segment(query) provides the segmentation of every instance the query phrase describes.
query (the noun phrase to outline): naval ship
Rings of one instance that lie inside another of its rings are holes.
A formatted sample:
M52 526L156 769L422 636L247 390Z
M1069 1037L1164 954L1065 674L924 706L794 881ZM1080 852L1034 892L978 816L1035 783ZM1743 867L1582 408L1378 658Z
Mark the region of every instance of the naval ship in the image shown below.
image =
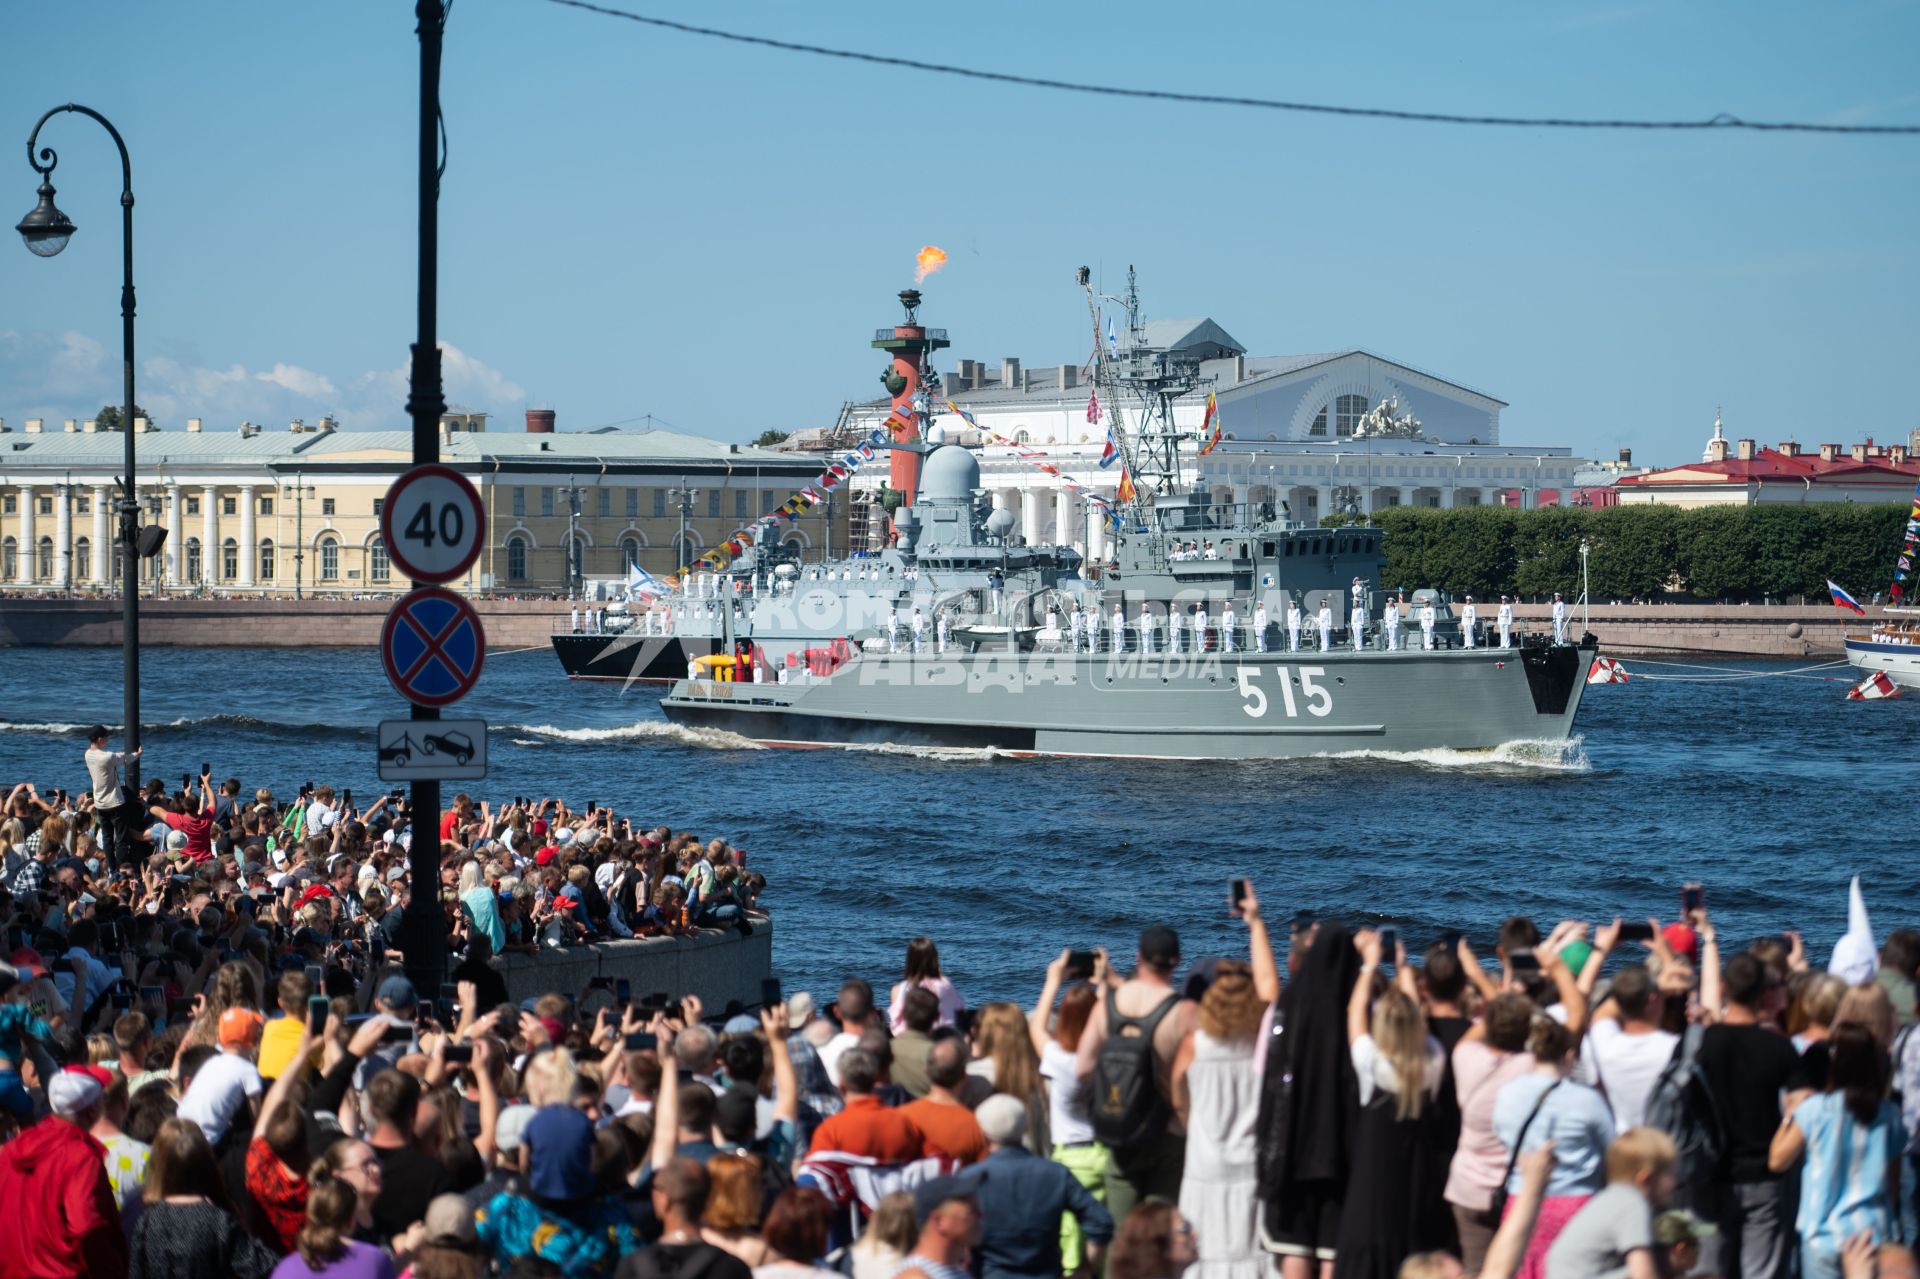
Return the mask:
M927 592L935 625L907 638L843 632L832 645L802 644L771 633L769 652L731 582L718 615L733 662L725 669L693 664L662 700L663 713L679 724L723 729L768 745L813 746L864 744L994 748L1011 754L1186 759L1267 759L1359 751L1488 750L1517 741L1569 738L1598 643L1590 633L1571 643L1522 634L1514 647L1471 646L1443 596L1421 590L1395 644L1373 623L1390 599L1380 588L1382 531L1364 527L1323 528L1293 520L1283 504L1223 504L1184 482L1172 404L1198 385L1198 370L1178 353L1149 349L1130 283L1128 345L1096 355L1095 377L1115 415L1113 430L1133 493L1112 506L1113 559L1094 573L992 589L991 566L1063 551L1020 546L1010 513L990 509L974 454L910 409L916 430L893 444L897 458L921 458L914 501L895 515L891 554L905 572L962 564L989 582ZM1316 622L1324 605L1340 625L1302 628L1300 648L1280 623L1294 604ZM1123 401L1137 407L1137 426L1130 430L1118 410ZM1432 643L1414 618L1433 608ZM1264 633L1249 626L1258 609L1267 617ZM1087 272L1078 279L1097 315Z

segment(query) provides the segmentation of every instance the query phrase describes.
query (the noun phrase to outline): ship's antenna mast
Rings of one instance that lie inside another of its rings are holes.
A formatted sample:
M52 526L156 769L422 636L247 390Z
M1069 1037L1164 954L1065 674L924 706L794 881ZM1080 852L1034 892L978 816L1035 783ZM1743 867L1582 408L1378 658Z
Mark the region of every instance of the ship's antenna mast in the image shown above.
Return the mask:
M1100 295L1094 291L1089 267L1079 267L1076 277L1086 296L1094 345L1093 376L1095 393L1106 391L1106 413L1112 419L1108 429L1115 441L1123 465L1130 474L1134 471L1134 443L1126 431L1124 416L1121 410L1119 389L1111 357L1103 342L1100 327L1101 312L1099 304ZM1133 330L1135 312L1130 310L1129 333Z

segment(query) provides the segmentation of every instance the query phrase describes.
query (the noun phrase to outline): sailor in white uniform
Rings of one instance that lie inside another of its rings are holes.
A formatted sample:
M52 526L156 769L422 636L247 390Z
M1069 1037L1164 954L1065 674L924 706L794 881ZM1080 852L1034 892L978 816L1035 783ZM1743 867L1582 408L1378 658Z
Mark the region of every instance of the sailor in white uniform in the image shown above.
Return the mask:
M1057 632L1059 628L1059 620L1057 609L1050 602L1045 615L1045 625L1047 630Z
M1098 653L1101 618L1097 605L1089 608L1086 614L1086 628L1087 650L1089 654Z
M924 650L925 629L926 620L920 608L915 606L910 623L913 650L916 654Z
M1212 541L1208 540L1205 545L1204 555L1204 559L1208 561L1214 561L1219 558L1217 549Z
M1384 632L1385 648L1389 651L1396 651L1399 645L1398 634L1401 616L1398 595L1394 593L1389 595L1383 608L1382 620Z
M570 625L570 633L576 634L580 633L580 609L576 606L571 610Z
M1221 620L1222 651L1226 653L1233 653L1235 649L1235 636L1237 620L1231 599L1224 604Z
M1501 595L1497 616L1497 622L1502 650L1512 648L1511 633L1513 618L1513 608L1508 596Z
M1077 601L1069 612L1070 644L1072 650L1077 651L1080 647L1084 625L1084 617Z
M1195 651L1204 653L1208 648L1208 641L1210 626L1210 619L1204 599L1197 605L1194 620Z
M938 615L936 623L936 652L944 653L948 646L950 638L950 620L947 614Z
M1317 622L1319 634L1319 648L1322 653L1330 651L1334 621L1330 603L1324 601L1317 615Z
M1552 620L1554 641L1557 645L1567 643L1567 619L1565 602L1561 593L1555 593L1552 604Z
M1288 652L1298 652L1300 647L1300 638L1303 621L1302 611L1298 600L1290 598L1287 611L1288 645Z
M1349 627L1351 642L1355 652L1363 651L1365 640L1365 626L1366 616L1363 604L1358 604L1349 612Z
M1361 578L1357 576L1352 579L1350 588L1351 610L1351 615L1364 616L1365 587Z
M897 607L892 607L889 612L887 621L888 641L889 652L898 652L901 619Z
M1464 648L1473 649L1476 644L1477 612L1472 597L1465 596L1460 622Z
M1126 624L1122 607L1120 603L1116 602L1113 612L1111 630L1112 647L1114 652L1123 652L1125 648L1125 642Z
M1138 621L1140 635L1141 653L1151 655L1154 651L1154 632L1155 624L1153 616L1147 605L1142 603Z
M1421 606L1419 617L1422 632L1423 648L1430 651L1434 648L1434 628L1436 620L1436 611L1430 600Z
M1269 622L1268 610L1263 602L1256 605L1253 616L1253 622L1256 651L1260 653L1267 653L1267 633Z
M1182 614L1177 606L1169 606L1167 622L1169 631L1169 651L1173 653L1183 652L1183 635L1184 627Z

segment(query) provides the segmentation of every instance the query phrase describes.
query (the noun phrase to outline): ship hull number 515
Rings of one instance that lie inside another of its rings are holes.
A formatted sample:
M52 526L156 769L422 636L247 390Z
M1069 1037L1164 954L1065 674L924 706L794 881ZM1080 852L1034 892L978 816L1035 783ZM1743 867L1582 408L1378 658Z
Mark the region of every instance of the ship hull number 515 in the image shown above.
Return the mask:
M1297 718L1303 705L1306 713L1316 717L1328 716L1333 708L1329 690L1315 681L1325 676L1325 667L1303 666L1297 668L1298 694L1296 698L1294 671L1284 665L1267 668L1242 664L1236 670L1238 690L1243 699L1243 711L1250 718L1264 718L1268 713L1270 701L1260 678L1263 669L1270 669L1277 674L1280 704L1286 718Z

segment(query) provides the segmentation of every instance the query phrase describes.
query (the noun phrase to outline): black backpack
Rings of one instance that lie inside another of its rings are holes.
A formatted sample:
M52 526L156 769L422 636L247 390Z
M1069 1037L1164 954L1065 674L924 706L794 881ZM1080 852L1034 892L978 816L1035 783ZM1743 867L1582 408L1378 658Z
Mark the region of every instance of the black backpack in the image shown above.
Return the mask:
M1091 1078L1090 1112L1095 1138L1111 1150L1122 1152L1135 1149L1164 1131L1170 1112L1169 1105L1158 1084L1153 1039L1158 1027L1178 1001L1178 993L1171 993L1147 1017L1131 1018L1119 1015L1113 987L1106 994L1107 1037L1099 1048Z
M1692 1024L1685 1029L1673 1055L1656 1080L1648 1096L1644 1123L1667 1133L1675 1142L1678 1157L1675 1172L1682 1186L1696 1186L1719 1175L1726 1151L1725 1131L1718 1103L1697 1060L1705 1028Z

